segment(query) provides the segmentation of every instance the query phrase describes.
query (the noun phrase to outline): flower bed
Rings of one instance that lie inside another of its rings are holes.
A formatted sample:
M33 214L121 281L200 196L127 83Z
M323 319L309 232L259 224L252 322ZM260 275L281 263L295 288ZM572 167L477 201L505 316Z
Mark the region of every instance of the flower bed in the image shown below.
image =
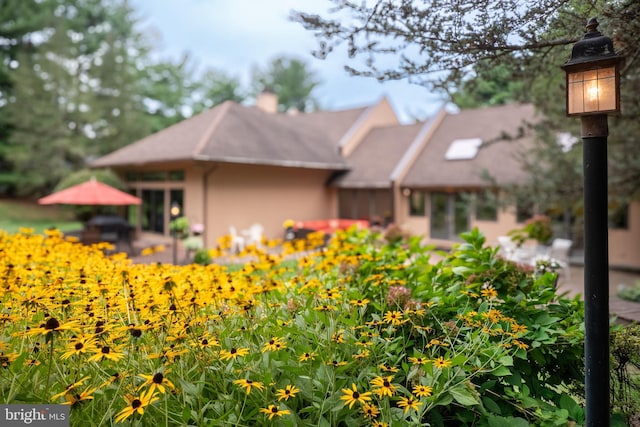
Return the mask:
M100 245L88 247L63 240L57 231L43 237L26 232L13 235L0 234L0 269L3 330L0 334L0 400L4 403L65 403L71 405L71 425L85 426L132 422L136 425L284 425L288 426L505 425L558 425L585 418L579 405L582 358L582 304L579 299L564 299L555 294L553 273L539 275L496 257L493 249L484 246L484 238L475 231L463 236L466 242L437 263L430 262L428 251L415 238L389 243L374 241L366 229L337 233L325 249L294 259L257 252L255 261L242 265L135 265L123 254L105 256Z

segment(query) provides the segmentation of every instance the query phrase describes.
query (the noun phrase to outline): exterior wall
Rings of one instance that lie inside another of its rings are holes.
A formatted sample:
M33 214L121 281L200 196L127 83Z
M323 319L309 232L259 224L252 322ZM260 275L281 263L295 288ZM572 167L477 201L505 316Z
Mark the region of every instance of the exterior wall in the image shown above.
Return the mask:
M256 223L263 225L266 238L282 238L284 231L281 224L288 218L296 221L333 218L337 217L337 192L326 187L326 183L331 171L271 167L263 166L220 164L209 174L206 181L208 189L206 196L206 217L203 222L205 226L205 242L208 247L213 247L219 237L229 234L229 227L234 226L238 233Z
M640 269L640 202L632 202L629 208L629 221L627 229L609 229L609 264L613 267Z

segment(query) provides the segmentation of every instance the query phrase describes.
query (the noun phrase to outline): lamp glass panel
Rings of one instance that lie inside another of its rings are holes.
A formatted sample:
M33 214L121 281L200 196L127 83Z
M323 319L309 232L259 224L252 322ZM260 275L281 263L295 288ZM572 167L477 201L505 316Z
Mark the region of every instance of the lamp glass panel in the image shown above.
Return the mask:
M569 114L578 114L584 112L584 102L583 95L584 91L583 84L583 72L576 72L568 75L568 80L567 91L568 101L567 105Z
M616 98L615 77L615 68L610 68L598 70L598 83L599 105L599 111L606 111L615 110L617 106Z

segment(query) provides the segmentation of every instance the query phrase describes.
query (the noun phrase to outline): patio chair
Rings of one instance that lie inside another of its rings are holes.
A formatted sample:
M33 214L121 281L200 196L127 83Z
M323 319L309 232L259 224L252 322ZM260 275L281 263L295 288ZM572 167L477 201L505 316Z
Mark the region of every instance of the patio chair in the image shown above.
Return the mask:
M568 279L570 275L569 258L570 250L572 246L572 241L568 239L557 238L552 241L548 256L558 262L563 271Z
M497 240L499 245L499 254L505 258L511 260L513 257L517 248L516 243L508 236L498 236Z
M240 236L237 232L236 228L234 226L230 226L229 229L231 240L231 249L233 253L239 253L243 251L245 246L245 241L244 237Z
M255 223L249 229L244 231L247 241L247 245L254 245L259 248L262 246L264 227L260 224Z

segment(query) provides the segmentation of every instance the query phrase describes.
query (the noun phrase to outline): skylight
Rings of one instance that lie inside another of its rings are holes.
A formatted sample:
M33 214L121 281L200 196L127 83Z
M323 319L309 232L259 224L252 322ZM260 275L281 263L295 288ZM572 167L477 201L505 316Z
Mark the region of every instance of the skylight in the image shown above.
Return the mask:
M475 158L478 152L478 149L482 143L482 139L478 138L470 138L466 139L455 139L450 145L445 155L445 160L467 160Z

